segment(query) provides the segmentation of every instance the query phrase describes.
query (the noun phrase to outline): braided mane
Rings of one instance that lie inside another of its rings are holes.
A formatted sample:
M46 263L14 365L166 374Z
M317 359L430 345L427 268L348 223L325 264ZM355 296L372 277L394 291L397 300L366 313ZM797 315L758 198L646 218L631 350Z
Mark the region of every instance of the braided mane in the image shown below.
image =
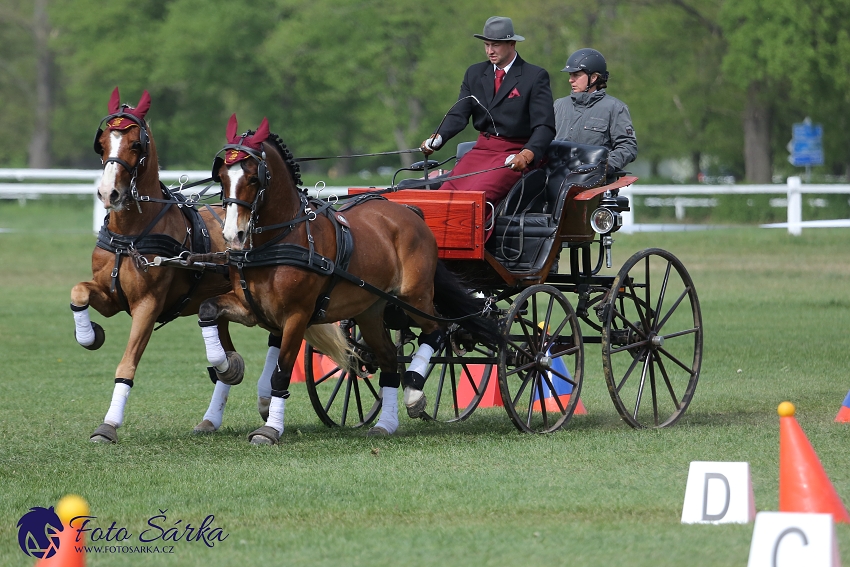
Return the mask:
M289 170L295 184L298 189L303 192L307 192L302 187L301 189L302 182L300 170L300 166L295 160L294 156L283 141L280 136L274 133L270 133L267 141L272 142L283 158Z

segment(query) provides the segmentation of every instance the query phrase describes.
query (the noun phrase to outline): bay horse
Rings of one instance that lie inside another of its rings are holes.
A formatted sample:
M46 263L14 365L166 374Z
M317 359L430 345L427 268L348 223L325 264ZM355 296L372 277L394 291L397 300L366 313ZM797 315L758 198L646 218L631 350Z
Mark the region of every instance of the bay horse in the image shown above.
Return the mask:
M85 349L96 350L104 344L104 329L89 317L89 306L107 318L126 310L132 317L131 330L123 356L116 370L112 401L103 423L96 428L90 439L95 442L117 443L117 429L123 423L125 406L141 358L157 321L165 323L177 317L197 314L202 300L231 291L226 273L151 265L154 256L175 257L187 251L194 253L224 251L226 247L218 215L211 207L197 211L178 194L170 192L160 181L156 144L145 117L150 105L150 96L145 90L136 108L121 103L117 87L112 93L108 106L109 115L104 118L94 140L94 149L101 157L104 167L98 194L108 213L92 255L92 280L76 284L71 291L71 307L75 321L75 338ZM226 352L227 365L216 370L216 384L207 414L194 430L199 433L216 431L220 425L230 386L242 382L244 363L233 346L225 321L217 327ZM342 334L336 325L325 325L311 333L312 342L336 360L346 360L346 354L333 349ZM263 383L266 391L273 366L264 369L259 382L258 408L262 416L267 411L270 393L263 394ZM270 347L270 353L276 355L277 347Z
M436 239L420 215L411 208L373 195L362 197L335 211L329 202L308 199L296 181L297 163L278 135L271 134L265 118L256 130L239 135L235 113L227 124L226 143L213 165L213 178L221 181L225 216L223 235L229 246L233 292L208 299L200 306L199 317L211 364L223 358L223 348L216 344L217 329L222 318L249 326L258 325L281 336L279 360L271 378L271 404L265 425L247 435L253 444L276 444L283 433L285 401L288 397L291 374L305 330L314 324L355 318L366 344L374 351L379 365L382 408L377 424L368 431L367 435L391 435L398 430L398 391L401 381L396 349L384 325L384 308L393 296L405 303L404 310L421 329L418 349L404 377L404 402L411 417L418 417L427 405L422 390L425 371L434 351L438 350L446 333L435 320L435 302L443 315L465 319L461 324L477 337L494 344L499 338L496 322L481 316L484 300L475 298L438 260Z

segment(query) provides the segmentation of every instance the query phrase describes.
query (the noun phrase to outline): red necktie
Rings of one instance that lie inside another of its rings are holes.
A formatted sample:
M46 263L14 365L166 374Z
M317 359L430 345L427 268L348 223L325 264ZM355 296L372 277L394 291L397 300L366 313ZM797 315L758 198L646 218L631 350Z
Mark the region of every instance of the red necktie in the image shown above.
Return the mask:
M495 92L497 93L501 85L506 74L504 70L498 68L495 72Z

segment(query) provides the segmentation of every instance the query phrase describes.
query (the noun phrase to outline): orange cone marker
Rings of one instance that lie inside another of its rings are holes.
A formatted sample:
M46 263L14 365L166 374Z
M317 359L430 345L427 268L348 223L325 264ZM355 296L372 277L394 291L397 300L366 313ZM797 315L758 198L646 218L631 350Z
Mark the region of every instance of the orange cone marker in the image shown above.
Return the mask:
M69 526L71 520L76 517L89 515L89 507L85 500L75 495L67 495L58 502L55 511L64 525L64 530L58 534L59 540L59 546L55 554L48 558L41 558L34 567L85 567L85 552L83 548L85 542L83 534L77 542L77 532ZM77 551L78 547L81 551Z
M850 392L848 392L836 417L834 421L837 423L850 423Z
M780 464L779 487L779 511L786 512L831 513L835 522L850 523L850 516L826 474L818 457L795 417L795 406L789 402L782 402L778 408L780 419Z

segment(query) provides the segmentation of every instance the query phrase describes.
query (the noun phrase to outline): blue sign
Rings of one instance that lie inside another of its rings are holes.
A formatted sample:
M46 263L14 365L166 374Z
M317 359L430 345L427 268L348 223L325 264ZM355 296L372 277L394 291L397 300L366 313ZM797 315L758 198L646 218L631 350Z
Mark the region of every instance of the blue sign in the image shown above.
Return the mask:
M796 167L813 166L818 166L823 165L824 161L822 145L823 129L821 124L814 124L807 118L804 122L793 124L792 131L792 139L789 143L787 148L790 153L789 162Z

